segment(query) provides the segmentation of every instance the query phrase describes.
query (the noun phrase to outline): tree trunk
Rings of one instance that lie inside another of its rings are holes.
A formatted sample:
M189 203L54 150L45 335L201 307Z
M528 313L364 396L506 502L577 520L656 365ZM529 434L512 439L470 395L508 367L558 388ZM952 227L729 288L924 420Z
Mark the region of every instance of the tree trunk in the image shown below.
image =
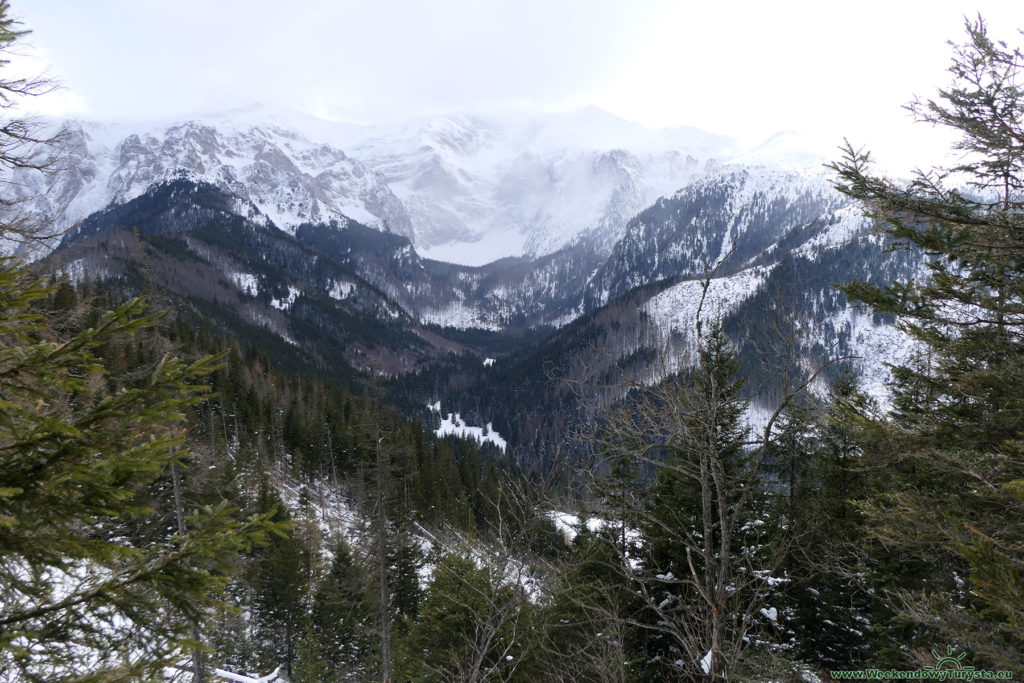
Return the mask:
M380 586L380 621L382 656L382 683L390 683L391 677L390 624L390 599L388 587L387 564L385 499L384 494L384 464L382 460L381 437L377 441L376 448L377 482L378 548L378 566Z
M179 535L184 535L186 531L183 503L182 499L179 468L176 462L171 462L171 468L172 482L178 531ZM198 647L192 650L193 683L204 683L206 678L202 652ZM201 635L197 623L193 622L191 630L193 639L198 643Z

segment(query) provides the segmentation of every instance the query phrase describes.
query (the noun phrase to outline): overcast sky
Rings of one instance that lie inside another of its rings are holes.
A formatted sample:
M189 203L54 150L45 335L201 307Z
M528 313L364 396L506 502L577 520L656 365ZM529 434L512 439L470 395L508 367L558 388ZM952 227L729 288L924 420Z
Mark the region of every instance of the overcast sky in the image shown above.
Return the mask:
M963 15L984 15L992 36L1020 46L1024 41L1017 29L1024 26L1024 0L815 0L804 2L749 0L662 1L658 0L290 0L12 0L13 11L31 31L29 54L65 85L63 92L40 105L45 112L101 120L163 118L260 102L348 121L385 122L421 114L509 105L561 110L594 104L620 116L654 127L688 125L753 141L788 128L838 142L844 136L896 155L931 140L927 130L913 130L901 106L915 94L929 96L945 81L951 53L945 41L963 37Z

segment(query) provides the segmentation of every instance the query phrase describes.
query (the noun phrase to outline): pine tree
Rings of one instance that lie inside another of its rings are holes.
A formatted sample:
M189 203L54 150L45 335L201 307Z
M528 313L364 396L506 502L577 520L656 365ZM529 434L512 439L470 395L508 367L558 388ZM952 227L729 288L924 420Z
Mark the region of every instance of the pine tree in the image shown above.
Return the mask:
M876 537L904 560L889 593L899 618L917 626L904 637L917 636L922 646L944 640L969 650L972 664L1020 669L1024 624L1024 466L1021 417L1024 406L1024 88L1024 52L991 39L982 19L966 22L967 41L954 47L950 84L933 100L916 100L907 106L921 121L949 128L960 136L955 147L962 155L958 165L922 174L905 186L871 174L869 154L847 147L845 159L835 164L839 190L862 201L893 241L928 255L929 276L880 288L858 282L845 287L849 296L898 317L899 325L918 343L918 361L894 369L894 411L891 419L871 424L864 455L874 466L872 501L866 508Z
M264 652L272 660L263 663L272 666L282 665L288 674L296 657L295 645L301 634L306 607L304 600L306 596L307 577L303 567L303 558L307 551L291 524L291 517L282 504L276 492L265 484L259 494L257 509L279 525L289 528L289 532L275 535L253 554L250 581L254 589L253 616L257 638Z
M133 300L102 316L94 327L62 339L43 316L30 308L50 291L18 267L7 264L0 272L0 469L3 473L0 507L0 667L30 680L55 680L73 674L96 676L113 671L136 675L158 670L193 640L192 626L220 605L237 552L265 536L262 519L240 522L226 503L191 514L180 528L138 544L131 542L139 520L151 514L138 497L146 485L167 473L174 462L185 466L192 457L183 447L185 411L201 400L206 388L194 382L209 373L216 360L208 358L189 364L167 357L158 362L146 381L126 383L107 372L95 353L99 346L130 337L154 322L140 300Z
M853 374L844 371L834 382L823 414L817 421L797 430L802 438L782 440L798 453L802 462L799 495L792 495L788 480L782 477L782 495L777 508L786 528L786 547L782 566L787 580L780 590L780 644L801 661L826 669L845 669L867 664L866 656L878 656L870 647L870 624L874 621L873 602L861 555L866 528L863 516L855 505L865 498L866 477L860 463L860 448L853 437L849 422L855 410L864 411L869 402L858 390ZM871 664L881 663L873 658Z
M200 381L216 367L215 357L189 363L167 354L156 359L137 342L156 319L137 298L104 313L94 307L77 315L77 297L66 282L51 289L10 258L0 259L0 678L29 681L150 679L197 647L211 618L226 605L226 587L240 551L265 538L270 527L262 517L244 521L224 502L200 510L151 510L149 490L176 467L186 468L195 457L185 448L186 417L207 391ZM41 136L30 120L13 118L0 121L0 165L8 172L45 172L57 154L59 138ZM0 207L0 240L6 248L47 239L47 228L17 211L18 192L7 175ZM8 77L0 74L0 112L12 111L22 96L43 94L50 89L46 81ZM0 0L0 70L24 31L11 19L9 2ZM65 314L49 317L44 310L48 303ZM194 680L203 680L203 671L193 671Z
M523 659L523 634L517 631L522 625L518 617L527 606L516 585L510 585L506 578L489 566L478 568L470 557L448 554L438 563L427 589L427 596L421 607L419 620L414 624L409 636L408 657L404 667L406 675L421 681L446 681L457 680L471 682L511 680Z
M368 579L364 571L354 563L346 542L342 541L335 547L333 562L329 571L319 584L312 604L312 636L320 645L322 655L333 673L338 675L357 671L362 653L367 649L371 640L369 633L373 620L365 595Z
M566 680L587 680L622 683L630 679L635 665L644 655L642 650L643 632L633 624L640 619L644 604L633 588L625 566L627 556L621 545L619 529L610 527L594 533L582 522L573 540L571 552L560 560L557 585L542 615L541 646L544 653L544 666L549 670L562 672Z
M647 607L648 658L656 667L647 676L709 675L719 679L733 676L744 652L743 641L756 625L756 615L771 585L765 580L775 565L775 558L765 550L768 528L760 518L768 514L759 469L767 455L764 448L750 450L750 435L741 420L748 403L742 398L737 358L720 324L713 324L701 343L698 366L655 387L638 387L633 396L603 417L603 452L626 454L639 463L658 471L638 518L643 558L632 578Z

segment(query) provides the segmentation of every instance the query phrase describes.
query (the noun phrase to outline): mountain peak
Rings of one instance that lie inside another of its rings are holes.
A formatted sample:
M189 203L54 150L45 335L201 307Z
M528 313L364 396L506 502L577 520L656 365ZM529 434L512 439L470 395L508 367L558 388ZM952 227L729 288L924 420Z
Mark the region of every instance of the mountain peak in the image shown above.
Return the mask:
M819 174L824 173L824 165L836 157L837 141L830 141L818 136L792 130L783 130L772 135L756 146L731 160L736 163L763 166L770 166L790 170Z

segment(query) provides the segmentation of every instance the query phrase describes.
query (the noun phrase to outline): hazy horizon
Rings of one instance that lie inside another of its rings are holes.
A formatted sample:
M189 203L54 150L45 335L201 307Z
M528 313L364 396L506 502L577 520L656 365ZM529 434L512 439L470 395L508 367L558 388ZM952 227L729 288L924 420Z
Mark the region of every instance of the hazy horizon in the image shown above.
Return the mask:
M27 72L44 68L63 85L62 91L32 104L42 114L102 121L159 121L262 103L331 120L385 124L462 111L513 108L543 112L573 111L589 104L654 130L684 126L734 138L747 150L781 131L795 131L835 147L845 138L871 148L889 165L932 163L947 141L926 126L915 126L902 106L916 95L930 97L946 80L951 53L947 40L962 41L964 16L986 16L992 37L1014 43L1024 19L1024 7L994 0L894 3L875 0L848 7L805 1L770 7L758 2L738 2L726 7L697 7L661 0L626 3L574 0L477 3L448 0L436 3L347 1L297 3L283 11L278 3L226 1L208 7L192 1L137 4L126 0L100 0L88 4L62 0L14 1L12 11L32 33L17 68Z

